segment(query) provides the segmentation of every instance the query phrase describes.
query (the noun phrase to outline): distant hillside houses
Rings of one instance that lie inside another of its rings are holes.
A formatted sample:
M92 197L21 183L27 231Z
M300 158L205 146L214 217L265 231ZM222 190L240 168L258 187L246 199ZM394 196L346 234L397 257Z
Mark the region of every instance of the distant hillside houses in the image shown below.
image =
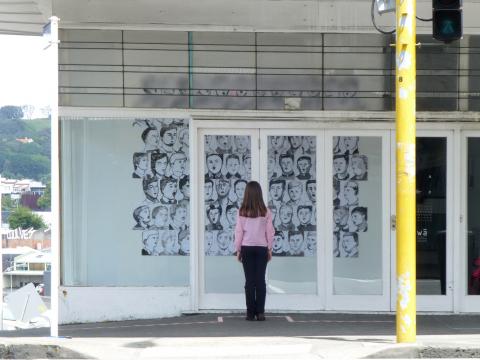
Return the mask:
M21 143L26 144L34 142L35 141L31 138L23 137L25 138L16 138L16 142L17 141Z
M16 289L22 287L31 282L35 285L46 283L48 279L44 275L45 272L49 272L51 269L51 260L52 258L50 249L37 250L29 248L8 248L2 256L4 266L3 273L3 284L4 288ZM44 293L41 295L50 295L50 290L47 285L48 293Z
M45 193L46 185L38 181L29 179L23 179L21 180L4 178L0 176L0 189L2 194L11 194L13 199L16 195L20 195L25 193L29 193L41 196ZM20 196L17 197L20 198Z
M21 206L26 207L34 211L44 211L44 209L40 208L38 201L45 192L46 190L46 185L36 180L26 179L21 180L4 178L0 176L0 189L2 196L2 201L6 201L8 197L14 206L15 207ZM11 209L4 209L2 204L2 221L6 222Z

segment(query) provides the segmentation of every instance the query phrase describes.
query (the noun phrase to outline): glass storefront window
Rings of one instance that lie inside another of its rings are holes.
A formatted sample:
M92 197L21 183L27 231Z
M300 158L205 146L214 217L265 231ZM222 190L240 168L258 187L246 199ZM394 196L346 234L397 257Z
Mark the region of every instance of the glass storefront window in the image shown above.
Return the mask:
M283 294L315 294L317 289L317 227L316 204L316 159L317 153L315 136L268 136L268 179L269 183L268 206L272 212L275 231L273 250L273 259L267 269L267 288L269 292Z
M162 108L289 110L336 110L381 111L394 110L394 89L395 51L388 45L395 41L392 35L347 33L311 33L225 32L188 32L166 31L62 29L60 33L59 58L59 102L65 106L86 106ZM480 107L479 97L480 79L478 72L480 36L476 35L465 35L463 40L444 46L425 46L417 49L417 111L448 111L463 110L478 111ZM418 34L417 41L428 44L431 36Z
M91 118L65 119L61 120L62 136L62 169L63 281L63 285L100 286L187 286L189 282L189 254L188 127L188 119L127 119Z
M192 81L191 85L193 96L192 108L223 109L255 109L256 104L255 97L256 82L255 69L256 60L255 43L255 34L237 32L233 33L225 32L193 32L191 47L191 66L193 66Z
M215 135L204 135L204 148L205 169L204 180L204 206L205 210L204 221L205 291L209 293L238 293L243 291L244 276L240 265L234 258L235 253L234 244L234 232L238 211L241 206L246 185L252 176L251 151L251 136Z
M467 260L467 274L468 295L480 295L480 223L479 219L480 207L478 200L480 197L480 158L478 155L480 152L480 138L468 138L467 171Z
M446 295L446 198L447 142L446 138L428 137L418 137L416 143L416 205L417 209L416 226L416 253L417 295Z
M333 202L332 206L333 224L333 283L335 295L383 295L382 282L382 259L383 253L382 232L383 228L382 219L382 154L382 141L381 137L361 136L335 136L333 140L333 176L332 180L333 190Z

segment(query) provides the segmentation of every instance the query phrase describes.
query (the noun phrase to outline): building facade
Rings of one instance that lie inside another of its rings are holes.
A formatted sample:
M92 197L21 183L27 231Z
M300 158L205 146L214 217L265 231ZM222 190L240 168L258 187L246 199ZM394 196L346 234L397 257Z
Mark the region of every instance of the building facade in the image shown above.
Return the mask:
M315 1L253 2L215 1L155 2L97 1L88 10L73 1L52 2L52 13L60 17L59 79L62 209L60 319L63 323L177 315L184 312L244 309L242 268L233 255L232 233L246 180L258 180L275 218L275 254L267 270L267 311L394 311L396 296L395 271L395 200L394 35L378 34L370 22L370 1ZM474 14L480 14L480 3L465 4L465 37L449 46L433 41L429 23L418 23L417 94L417 287L419 311L480 312L480 239L477 200L480 182L477 154L480 149L480 67L480 36ZM430 1L418 1L418 16L428 17ZM377 21L386 29L395 21L386 15Z
M18 289L32 282L36 286L39 284L44 282L44 272L51 270L51 255L49 250L40 251L26 248L6 249L9 254L22 253L16 256L11 260L7 256L7 264L11 265L5 269L3 273L3 280L4 288Z

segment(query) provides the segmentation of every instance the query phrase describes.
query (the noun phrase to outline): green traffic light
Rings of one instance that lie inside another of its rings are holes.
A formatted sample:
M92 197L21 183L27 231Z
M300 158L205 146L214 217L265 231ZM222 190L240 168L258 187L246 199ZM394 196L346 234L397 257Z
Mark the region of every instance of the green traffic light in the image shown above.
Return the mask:
M450 35L454 33L455 33L453 22L452 20L448 19L446 21L445 19L442 25L442 33L446 35Z
M448 43L462 38L463 32L462 0L432 0L433 22L433 38Z
M434 9L433 14L433 37L438 40L446 43L461 39L463 34L462 15L462 9Z

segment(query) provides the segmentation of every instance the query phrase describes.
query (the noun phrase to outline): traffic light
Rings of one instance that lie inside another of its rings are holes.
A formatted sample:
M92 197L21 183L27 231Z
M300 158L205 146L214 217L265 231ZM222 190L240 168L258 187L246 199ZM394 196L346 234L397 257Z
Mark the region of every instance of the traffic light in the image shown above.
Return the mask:
M462 4L462 0L433 0L432 7L433 5L433 38L446 43L461 39L463 34Z

